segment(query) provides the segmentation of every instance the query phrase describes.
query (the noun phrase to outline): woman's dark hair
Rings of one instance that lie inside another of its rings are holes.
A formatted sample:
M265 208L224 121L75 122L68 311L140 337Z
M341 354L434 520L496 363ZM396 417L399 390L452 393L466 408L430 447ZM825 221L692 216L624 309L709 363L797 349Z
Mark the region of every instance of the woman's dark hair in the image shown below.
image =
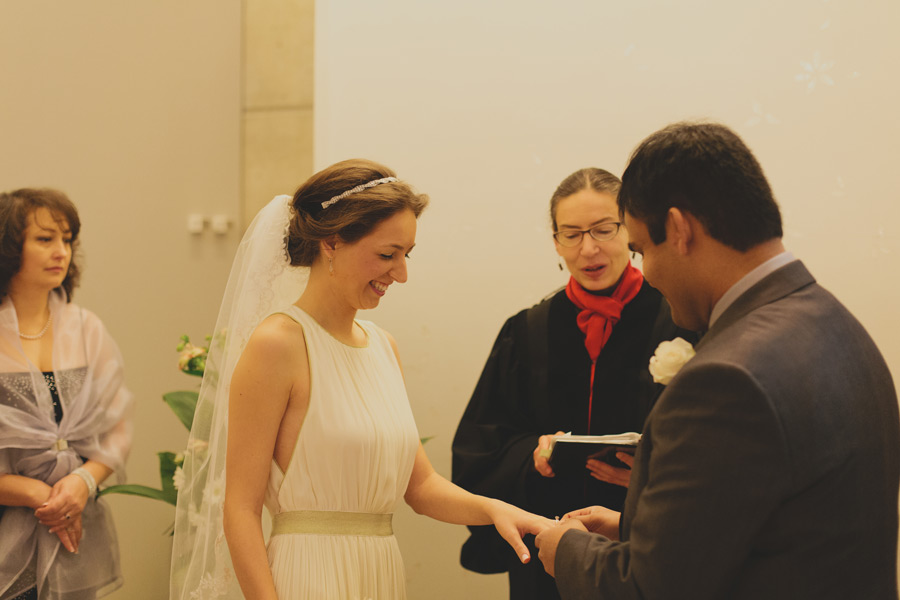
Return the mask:
M67 301L71 301L72 296L80 278L80 270L76 257L80 227L80 221L76 207L63 192L49 188L39 189L24 188L6 193L0 193L0 299L4 298L8 293L11 280L18 272L21 266L21 259L28 219L37 209L44 208L49 211L58 224L67 226L71 234L71 245L72 255L66 276L60 287L66 292Z
M614 199L619 191L621 184L620 179L611 173L603 169L590 167L581 169L566 177L559 185L550 200L550 215L553 231L557 231L556 213L559 202L563 199L585 189L591 189L597 192L610 194Z
M623 175L623 184L618 196L619 209L643 221L654 244L659 244L666 240L666 219L670 208L675 207L695 216L714 239L742 253L765 241L782 237L782 224L779 209L760 165L750 150L734 132L720 124L683 122L670 125L646 138L635 150Z
M319 255L321 241L335 236L348 243L353 243L367 235L382 221L405 209L411 210L417 218L429 203L427 195L417 193L406 183L400 180L376 185L351 193L324 208L322 204L359 186L381 179L397 176L392 170L375 162L363 159L350 159L335 164L315 174L295 192L292 203L293 210L288 235L287 246L291 264L298 266L311 266Z

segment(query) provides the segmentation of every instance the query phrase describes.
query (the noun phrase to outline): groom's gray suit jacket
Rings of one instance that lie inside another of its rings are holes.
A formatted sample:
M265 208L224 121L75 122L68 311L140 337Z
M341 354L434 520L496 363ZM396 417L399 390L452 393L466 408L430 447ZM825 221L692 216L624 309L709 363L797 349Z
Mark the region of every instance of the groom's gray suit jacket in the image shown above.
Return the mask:
M621 543L579 531L568 531L561 539L555 562L557 584L563 598L735 600L812 599L896 599L900 425L895 388L884 359L862 326L832 295L818 285L802 263L795 261L766 276L731 305L697 345L697 354L669 384L649 416L637 455L621 523Z

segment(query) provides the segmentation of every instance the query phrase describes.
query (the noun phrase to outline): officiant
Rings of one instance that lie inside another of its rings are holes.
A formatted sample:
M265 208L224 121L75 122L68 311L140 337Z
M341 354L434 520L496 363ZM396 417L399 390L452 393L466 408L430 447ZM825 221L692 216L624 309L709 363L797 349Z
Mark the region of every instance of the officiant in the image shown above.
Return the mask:
M621 222L616 200L621 181L604 169L583 168L564 179L550 199L550 217L559 266L571 274L568 284L532 308L520 312L504 322L453 440L453 482L475 493L495 497L551 518L584 506L601 505L620 511L631 472L624 463L617 468L591 459L572 476L554 473L547 459L550 440L555 433L594 435L639 432L662 386L654 383L647 365L658 344L679 336L693 342L696 337L672 324L668 304L631 263L627 231ZM470 527L471 535L462 547L461 562L465 568L482 573L509 572L510 600L559 598L554 581L536 560L522 566L500 537L486 527Z

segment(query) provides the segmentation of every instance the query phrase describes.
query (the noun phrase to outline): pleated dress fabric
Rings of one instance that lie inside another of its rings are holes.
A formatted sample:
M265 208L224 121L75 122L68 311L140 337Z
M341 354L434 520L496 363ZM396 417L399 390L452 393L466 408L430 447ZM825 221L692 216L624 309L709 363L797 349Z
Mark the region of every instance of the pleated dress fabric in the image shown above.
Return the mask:
M356 321L368 335L365 347L349 346L335 339L304 311L293 306L283 312L303 327L309 359L311 378L309 407L290 461L283 473L273 459L265 499L266 506L273 516L289 511L328 511L391 514L407 488L419 440L397 358L385 333L369 321ZM267 553L280 600L332 599L337 600L389 600L406 598L404 568L395 536L288 533L271 536Z

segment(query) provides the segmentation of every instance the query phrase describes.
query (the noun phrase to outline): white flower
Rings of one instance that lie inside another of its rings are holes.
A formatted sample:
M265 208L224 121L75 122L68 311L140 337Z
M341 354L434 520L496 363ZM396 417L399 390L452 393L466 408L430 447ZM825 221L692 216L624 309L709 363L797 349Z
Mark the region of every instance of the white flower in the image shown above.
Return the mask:
M754 115L746 122L746 125L752 127L758 125L764 121L769 124L776 125L780 123L778 119L770 113L763 110L762 105L758 102L754 102L753 107L753 111Z
M188 520L190 524L194 527L199 527L206 523L206 516L200 512L198 508L192 503L194 502L189 502L188 511Z
M653 378L654 382L668 385L681 368L694 356L695 352L691 344L682 338L678 337L670 341L664 341L660 343L649 363L649 370Z
M224 501L225 489L225 481L224 476L208 482L206 487L203 492L203 502L212 506L220 505Z
M188 441L186 452L191 453L195 452L198 453L202 452L206 450L208 446L208 441L192 438Z
M182 488L185 482L185 475L182 467L178 466L175 470L173 476L173 481L174 487L178 490Z
M187 342L180 354L178 364L180 369L183 370L187 369L191 360L199 356L203 356L206 352L206 349L202 347L197 347Z
M804 71L794 77L796 81L802 83L806 83L807 93L811 93L815 89L817 82L821 82L832 87L835 84L834 79L829 75L828 71L832 69L835 63L834 61L821 61L819 52L815 52L813 58L810 62L800 62Z

